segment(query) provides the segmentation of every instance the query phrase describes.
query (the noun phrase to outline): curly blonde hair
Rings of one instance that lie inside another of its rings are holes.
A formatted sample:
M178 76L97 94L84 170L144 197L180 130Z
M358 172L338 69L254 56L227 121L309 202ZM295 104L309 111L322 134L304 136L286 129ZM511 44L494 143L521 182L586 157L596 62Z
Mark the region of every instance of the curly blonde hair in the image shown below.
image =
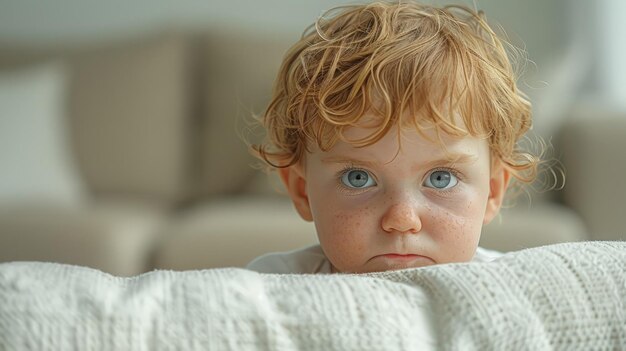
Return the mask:
M516 179L529 183L535 179L539 157L520 149L517 143L531 127L531 104L516 85L516 75L505 49L506 41L500 38L487 23L482 13L460 6L437 7L403 1L391 3L385 2L339 7L328 11L306 30L299 41L287 52L277 77L271 102L260 120L267 133L264 143L252 146L252 152L274 169L301 163L312 144L327 152L339 139L357 146L371 145L380 139L395 125L412 124L420 134L425 125L433 126L438 134L482 136L488 140L492 159L500 160ZM377 125L369 136L356 140L347 140L343 135L344 128L357 125L363 115L372 112L377 116Z

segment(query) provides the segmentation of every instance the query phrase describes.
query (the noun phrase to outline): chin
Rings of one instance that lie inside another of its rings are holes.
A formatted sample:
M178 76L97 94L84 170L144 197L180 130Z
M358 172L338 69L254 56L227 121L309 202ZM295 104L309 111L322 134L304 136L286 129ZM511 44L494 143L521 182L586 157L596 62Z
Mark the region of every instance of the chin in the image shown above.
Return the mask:
M434 262L430 262L428 263L410 264L406 265L400 264L394 265L390 265L389 268L385 269L385 271L403 270L406 269L418 268L431 266L436 264Z
M368 272L378 272L407 269L424 267L436 264L434 260L428 257L416 255L385 254L376 256L370 259L367 264L363 267Z
M347 270L342 273L354 274L376 273L401 270L417 268L425 267L434 265L437 263L431 262L430 263L410 264L393 264L381 266L378 265L373 267L372 266L368 267L362 267L358 269L352 270Z

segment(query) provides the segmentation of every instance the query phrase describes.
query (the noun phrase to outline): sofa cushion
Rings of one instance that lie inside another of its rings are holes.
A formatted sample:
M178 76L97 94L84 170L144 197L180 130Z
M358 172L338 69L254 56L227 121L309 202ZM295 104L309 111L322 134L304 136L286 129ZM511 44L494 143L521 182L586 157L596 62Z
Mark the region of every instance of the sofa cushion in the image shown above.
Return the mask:
M160 226L165 218L163 209L148 203L143 203L126 200L103 200L93 204L78 207L68 206L60 206L56 203L40 201L28 204L0 205L0 262L17 261L48 261L92 267L115 275L128 276L144 272L150 268L147 264L150 252Z
M583 241L589 239L586 228L580 217L569 208L552 203L543 203L537 202L530 206L520 204L514 207L501 210L500 214L489 224L483 227L480 243L482 247L503 252L515 251L528 248L567 242Z
M291 250L315 243L317 239L314 225L301 219L287 198L242 197L234 197L226 199L215 199L182 213L179 217L171 221L163 230L160 242L156 247L154 262L155 268L180 270L225 267L243 267L257 256L270 252Z
M213 30L203 37L201 46L205 55L206 69L204 81L206 85L202 90L202 121L204 125L202 130L201 161L202 167L200 185L201 192L205 194L222 194L238 192L249 182L256 172L251 165L257 162L250 154L244 140L258 141L262 131L254 129L250 125L253 115L260 115L267 106L271 97L273 83L284 54L288 48L297 38L290 38L284 34L276 33L225 30Z
M76 62L75 93L72 106L76 132L76 140L86 176L97 192L135 194L167 201L175 201L185 197L189 180L189 112L188 99L190 94L187 70L189 59L185 41L180 37L172 36L125 46L106 48L83 55Z
M66 61L71 68L69 109L72 141L85 181L95 195L127 194L169 203L184 199L188 194L192 170L190 151L190 103L190 48L185 38L175 34L164 34L148 38L130 39L124 42L108 43L97 42L82 46L68 45L64 47L18 47L7 45L0 45L0 65L13 66L54 57Z

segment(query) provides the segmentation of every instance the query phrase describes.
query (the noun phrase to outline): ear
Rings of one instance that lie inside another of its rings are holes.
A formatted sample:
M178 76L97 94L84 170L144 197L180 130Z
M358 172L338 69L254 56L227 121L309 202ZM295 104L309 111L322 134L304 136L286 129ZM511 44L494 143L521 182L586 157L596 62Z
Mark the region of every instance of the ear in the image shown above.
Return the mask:
M284 168L280 168L278 171L281 179L286 188L299 215L306 221L312 221L313 219L308 197L306 190L306 180L302 169L298 164Z
M500 209L511 178L511 174L509 170L504 167L500 164L497 164L492 170L490 178L490 191L487 203L483 224L488 224L498 213Z

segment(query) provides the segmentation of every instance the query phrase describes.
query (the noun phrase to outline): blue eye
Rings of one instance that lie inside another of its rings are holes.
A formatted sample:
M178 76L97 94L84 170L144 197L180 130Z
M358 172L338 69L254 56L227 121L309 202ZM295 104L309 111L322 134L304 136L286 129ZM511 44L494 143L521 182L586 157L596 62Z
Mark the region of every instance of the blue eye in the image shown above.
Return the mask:
M439 170L440 171L435 171L430 174L425 180L424 185L431 188L440 189L447 189L455 186L458 182L457 177L451 173L452 172Z
M341 180L344 185L350 188L363 188L370 187L376 185L376 183L367 171L356 169L358 170L349 170L343 173Z

